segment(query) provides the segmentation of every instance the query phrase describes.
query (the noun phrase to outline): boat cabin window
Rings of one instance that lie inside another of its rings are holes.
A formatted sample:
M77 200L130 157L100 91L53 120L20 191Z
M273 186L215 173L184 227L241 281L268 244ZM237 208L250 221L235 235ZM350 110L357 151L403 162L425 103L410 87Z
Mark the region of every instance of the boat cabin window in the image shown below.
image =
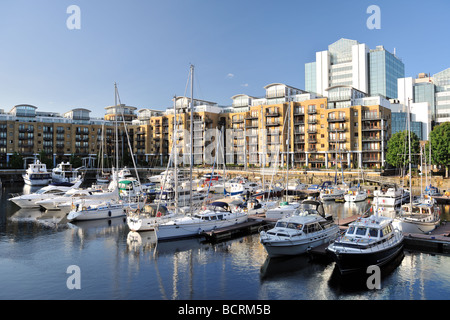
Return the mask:
M292 229L301 230L303 226L304 225L300 224L291 222L278 221L280 222L277 222L276 227L283 228L288 228Z
M378 230L373 228L370 228L369 231L369 236L372 237L377 237L378 235Z
M322 230L319 224L315 223L311 224L309 224L305 226L305 233L311 233L316 232Z
M223 215L217 215L217 219L220 220L224 219L223 218Z
M386 235L392 232L392 226L389 224L380 231L380 236L383 237L381 236Z
M356 235L364 236L366 234L367 228L365 227L358 227L356 231Z
M354 226L350 226L347 230L346 234L347 233L349 235L354 234L354 232L356 228Z

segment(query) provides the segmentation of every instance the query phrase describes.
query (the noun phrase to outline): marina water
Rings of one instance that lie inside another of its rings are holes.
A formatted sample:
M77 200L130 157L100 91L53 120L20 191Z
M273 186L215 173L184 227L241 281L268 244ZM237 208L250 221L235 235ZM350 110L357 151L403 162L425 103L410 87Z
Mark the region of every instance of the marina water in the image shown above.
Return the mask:
M31 192L23 186L2 186L1 193L0 224L0 282L3 289L0 293L0 299L43 299L47 300L96 299L205 300L337 300L346 299L395 300L450 299L450 257L446 255L407 250L382 271L381 289L368 289L365 278L340 277L333 262L318 260L312 260L307 256L273 259L269 259L256 233L216 243L210 243L197 239L191 239L157 243L153 232L139 233L130 232L123 218L72 224L65 223L59 211L44 213L39 210L24 210L7 201L11 193ZM361 213L370 208L370 200L356 204L325 202L325 209L338 219ZM78 266L80 273L80 289L69 289L70 266ZM450 220L450 206L442 206L443 220Z

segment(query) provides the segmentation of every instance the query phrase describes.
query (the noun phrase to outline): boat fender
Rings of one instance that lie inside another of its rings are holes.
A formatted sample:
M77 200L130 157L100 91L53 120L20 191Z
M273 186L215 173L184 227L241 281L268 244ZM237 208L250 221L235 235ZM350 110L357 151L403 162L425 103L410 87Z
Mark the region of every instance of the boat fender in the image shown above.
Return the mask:
M111 211L108 211L108 216L111 217Z
M159 211L156 216L159 217L163 216L161 215L163 214Z

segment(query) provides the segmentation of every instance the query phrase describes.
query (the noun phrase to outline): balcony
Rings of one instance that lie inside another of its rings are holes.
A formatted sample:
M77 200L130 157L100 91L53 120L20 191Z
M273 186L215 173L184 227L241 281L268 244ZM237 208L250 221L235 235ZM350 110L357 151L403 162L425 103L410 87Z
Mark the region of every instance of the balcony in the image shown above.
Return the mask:
M268 121L267 123L266 121L266 126L279 126L280 124L280 122L278 121Z
M338 128L334 127L336 128L328 128L327 131L330 132L346 132L347 130L347 128L345 127L336 127Z
M312 108L308 109L308 114L317 114L317 109L315 108Z
M329 122L344 122L346 121L346 117L328 117L327 120Z
M304 115L305 113L303 108L295 108L294 111L294 115Z
M255 120L259 118L259 117L258 113L253 113L249 115L244 119L249 120Z
M242 117L240 118L234 118L232 119L232 123L242 123L244 122L244 118Z
M361 130L364 131L379 131L383 129L379 126L362 126Z
M372 137L368 136L370 137L362 137L362 142L380 142L382 141L381 137Z
M347 138L343 137L335 137L333 138L329 137L328 140L329 142L334 143L345 143L347 140Z

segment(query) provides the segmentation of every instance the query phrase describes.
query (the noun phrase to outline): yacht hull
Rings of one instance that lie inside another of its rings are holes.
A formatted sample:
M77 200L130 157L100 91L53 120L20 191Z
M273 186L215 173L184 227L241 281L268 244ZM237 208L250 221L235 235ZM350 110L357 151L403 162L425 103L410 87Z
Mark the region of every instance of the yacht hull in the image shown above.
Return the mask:
M301 255L318 246L328 243L336 238L339 232L337 225L335 228L329 228L326 232L315 234L314 236L303 239L295 240L273 241L267 241L262 238L261 241L270 258L274 258L278 257L287 256Z
M107 219L124 216L126 215L126 211L122 205L115 206L107 207L99 209L88 209L80 211L70 211L67 216L68 222L77 221L95 220L102 219Z
M175 239L193 237L201 235L201 233L238 224L243 223L248 221L248 215L240 216L235 218L231 218L226 220L220 220L204 221L192 223L186 222L187 223L171 224L161 224L155 229L158 241L163 240L171 240Z
M440 221L426 222L422 222L418 221L416 222L408 221L400 218L396 218L393 222L393 226L396 227L404 233L415 233L424 234L428 233L432 231L439 225Z
M381 250L377 250L372 252L351 252L335 251L331 251L327 249L328 254L332 257L336 264L341 274L347 274L361 272L365 273L368 267L372 265L382 266L388 263L392 260L402 251L403 247L403 242L398 242L397 244Z

